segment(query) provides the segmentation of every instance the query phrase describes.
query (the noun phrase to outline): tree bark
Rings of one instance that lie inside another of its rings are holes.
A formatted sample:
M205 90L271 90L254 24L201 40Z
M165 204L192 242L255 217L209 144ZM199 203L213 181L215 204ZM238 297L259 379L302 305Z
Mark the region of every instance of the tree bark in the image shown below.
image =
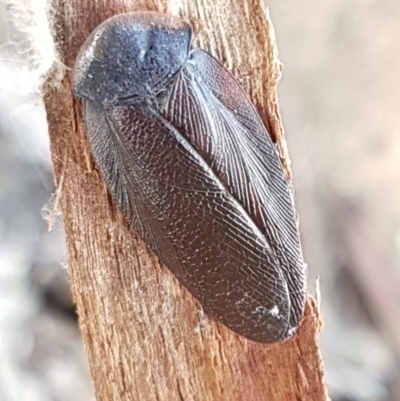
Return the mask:
M278 110L276 90L282 67L278 60L272 26L262 0L162 0L134 1L52 0L51 21L61 60L69 68L59 89L48 83L44 89L58 199L65 226L71 286L98 400L181 400L278 401L295 400L319 401L328 399L318 344L320 321L317 306L311 297L308 301L303 321L296 335L285 343L264 345L245 340L201 312L197 302L145 246L129 227L108 194L105 184L91 156L82 121L81 102L71 94L71 70L80 47L94 28L107 18L118 13L139 10L150 10L170 13L191 21L195 33L193 46L205 49L218 58L235 76L249 95L281 151L283 164L290 180L289 163Z

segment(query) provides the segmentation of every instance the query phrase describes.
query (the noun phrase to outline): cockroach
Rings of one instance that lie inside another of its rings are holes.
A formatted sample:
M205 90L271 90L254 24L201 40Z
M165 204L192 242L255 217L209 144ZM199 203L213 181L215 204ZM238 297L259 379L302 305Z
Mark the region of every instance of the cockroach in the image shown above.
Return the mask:
M238 83L224 66L203 49L191 49L192 28L190 24L174 16L152 12L135 12L115 16L102 23L90 36L79 53L73 74L73 91L83 102L85 127L93 155L114 200L131 226L149 248L172 272L200 303L206 312L240 335L257 342L270 343L286 339L294 333L302 317L306 296L306 276L293 201L278 153L259 115Z

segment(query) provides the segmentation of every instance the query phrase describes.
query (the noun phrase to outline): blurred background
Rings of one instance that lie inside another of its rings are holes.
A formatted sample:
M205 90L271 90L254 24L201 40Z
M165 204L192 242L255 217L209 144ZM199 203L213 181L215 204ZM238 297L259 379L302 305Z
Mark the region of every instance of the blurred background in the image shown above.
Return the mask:
M321 307L325 325L321 334L321 344L330 395L333 401L400 401L400 145L400 4L399 0L331 0L326 2L277 0L267 0L276 33L279 53L284 69L279 88L279 102L292 162L297 208L300 216L304 254L309 267L309 290L312 295L317 275L320 279L322 299ZM0 401L94 400L87 364L68 287L63 231L60 218L49 234L45 218L49 216L54 191L45 114L39 91L42 76L52 62L52 42L47 32L44 6L41 2L28 13L17 1L0 2L0 47ZM32 45L36 40L43 44L43 50Z

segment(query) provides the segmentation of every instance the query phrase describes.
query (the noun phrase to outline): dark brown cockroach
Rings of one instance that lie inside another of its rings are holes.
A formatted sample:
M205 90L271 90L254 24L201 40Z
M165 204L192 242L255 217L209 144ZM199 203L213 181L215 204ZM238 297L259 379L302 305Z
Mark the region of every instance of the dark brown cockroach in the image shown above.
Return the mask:
M295 332L303 313L306 295L306 276L292 198L278 154L258 114L232 75L211 55L200 49L190 50L192 31L190 24L170 15L151 12L137 12L116 16L104 22L93 32L80 51L74 70L73 87L75 94L83 99L86 130L96 162L114 199L130 224L147 245L197 299L205 311L242 336L259 342L268 343L284 340Z

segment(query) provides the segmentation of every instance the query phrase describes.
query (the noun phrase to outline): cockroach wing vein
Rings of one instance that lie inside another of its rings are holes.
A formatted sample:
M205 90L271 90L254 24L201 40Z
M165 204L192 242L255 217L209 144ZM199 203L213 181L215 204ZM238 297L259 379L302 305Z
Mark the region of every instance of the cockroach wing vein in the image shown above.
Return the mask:
M130 106L121 106L103 110L85 100L85 118L87 132L93 153L111 193L133 228L149 247L199 301L206 312L214 316L231 329L248 338L262 342L274 342L288 337L290 313L290 296L285 277L265 237L245 210L226 188L203 157L181 133L167 120L149 109Z
M306 275L296 221L294 207L288 184L277 152L258 114L232 75L216 60L203 50L197 49L191 52L188 63L180 74L169 95L165 108L164 116L193 146L210 167L229 192L243 207L265 237L270 245L268 249L269 260L274 260L273 265L280 269L288 285L291 309L290 314L289 330L296 328L303 313L306 295Z

